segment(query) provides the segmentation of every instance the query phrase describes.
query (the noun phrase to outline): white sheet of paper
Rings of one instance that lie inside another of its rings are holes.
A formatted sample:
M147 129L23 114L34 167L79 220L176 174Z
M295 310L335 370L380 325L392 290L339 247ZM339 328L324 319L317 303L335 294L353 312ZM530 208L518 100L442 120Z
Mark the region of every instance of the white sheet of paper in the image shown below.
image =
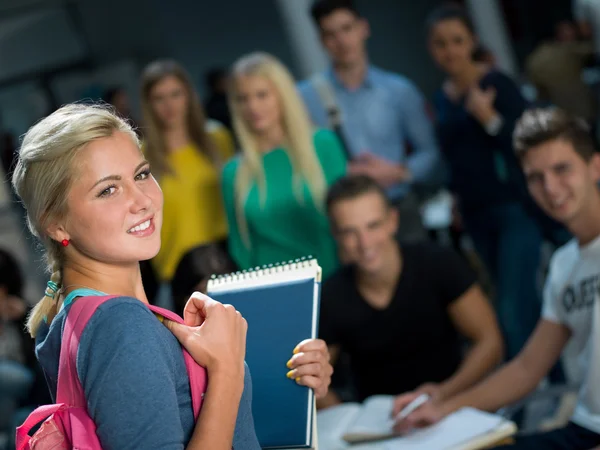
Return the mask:
M385 450L384 442L376 442L351 445L343 441L342 436L349 432L386 435L391 432L393 423L391 419L393 396L375 396L366 400L363 405L352 403L347 403L323 410L318 412L319 445L321 450L340 450L344 449L359 450Z
M393 419L391 415L392 413L394 397L390 396L372 396L363 403L363 408L355 423L346 432L359 433L379 434L383 435L391 433L394 423Z
M426 429L416 431L408 435L387 440L350 445L343 441L342 436L347 433L385 434L391 430L392 423L390 417L394 397L376 396L368 399L361 407L357 404L344 404L318 412L319 443L320 450L447 450L459 448L477 438L496 430L503 424L509 424L503 417L469 408L464 408L452 414L437 424Z
M317 424L319 435L319 445L321 449L328 450L339 450L347 448L349 446L342 441L341 437L346 430L354 423L359 413L360 405L353 403L347 403L338 406L319 411L317 415Z
M416 450L449 449L468 442L477 437L488 433L494 430L502 424L505 420L499 416L483 412L470 408L464 408L450 415L437 424L429 428L416 431L408 435L386 441L385 450Z

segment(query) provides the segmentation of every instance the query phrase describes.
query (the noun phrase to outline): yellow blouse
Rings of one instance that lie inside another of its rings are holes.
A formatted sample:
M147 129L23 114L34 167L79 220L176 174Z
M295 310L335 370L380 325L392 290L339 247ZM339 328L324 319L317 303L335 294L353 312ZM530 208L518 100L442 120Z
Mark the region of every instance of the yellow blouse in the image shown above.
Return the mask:
M163 219L161 234L161 250L152 262L159 278L166 282L170 281L180 260L187 251L199 245L227 238L227 222L220 189L220 170L193 144L189 144L167 156L174 173L163 175L159 181L164 196ZM212 123L207 126L207 131L221 152L224 162L234 155L234 144L230 132L222 125Z

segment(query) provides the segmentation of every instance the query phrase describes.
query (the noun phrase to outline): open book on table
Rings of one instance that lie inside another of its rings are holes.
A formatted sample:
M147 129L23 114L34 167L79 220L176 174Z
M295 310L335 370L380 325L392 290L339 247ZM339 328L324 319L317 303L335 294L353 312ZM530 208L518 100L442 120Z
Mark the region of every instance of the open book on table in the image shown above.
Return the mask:
M463 408L448 416L438 423L428 428L414 431L404 436L395 436L392 430L393 422L391 416L393 396L372 396L362 404L348 403L318 412L319 450L335 450L349 448L357 450L475 450L484 448L513 435L516 431L516 425L501 416L484 412L471 408Z

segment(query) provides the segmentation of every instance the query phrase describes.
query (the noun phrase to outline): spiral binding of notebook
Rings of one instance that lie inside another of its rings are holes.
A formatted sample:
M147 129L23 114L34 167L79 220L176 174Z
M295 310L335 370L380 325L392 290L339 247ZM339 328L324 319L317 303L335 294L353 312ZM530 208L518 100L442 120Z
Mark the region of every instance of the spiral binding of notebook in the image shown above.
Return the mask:
M213 275L208 283L208 292L215 292L225 289L231 289L237 286L242 287L247 287L255 285L272 284L306 278L315 278L319 283L321 280L321 268L315 258L310 256L289 261L261 266L251 269L231 273L223 275Z

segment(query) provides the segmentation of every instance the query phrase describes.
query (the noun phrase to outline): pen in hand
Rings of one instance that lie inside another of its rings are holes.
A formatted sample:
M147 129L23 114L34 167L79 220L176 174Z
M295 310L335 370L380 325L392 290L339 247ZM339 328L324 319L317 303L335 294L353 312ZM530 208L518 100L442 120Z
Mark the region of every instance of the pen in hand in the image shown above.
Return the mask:
M405 419L416 410L424 404L430 400L430 396L427 394L421 394L415 399L402 409L394 418L394 422L397 423Z

